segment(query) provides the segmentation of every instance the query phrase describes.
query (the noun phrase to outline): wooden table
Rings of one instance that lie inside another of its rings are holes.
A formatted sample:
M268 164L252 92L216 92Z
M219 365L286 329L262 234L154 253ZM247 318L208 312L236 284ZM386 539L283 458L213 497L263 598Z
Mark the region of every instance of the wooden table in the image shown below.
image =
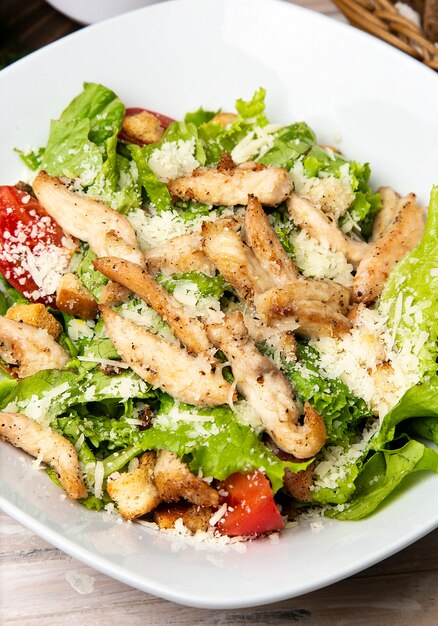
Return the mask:
M222 611L199 610L182 607L135 590L89 568L54 548L4 514L0 514L0 623L9 626L100 626L135 625L254 624L264 625L299 623L322 626L360 625L367 626L432 626L438 623L438 530L400 553L349 579L299 598L253 609ZM5 63L78 29L79 25L53 10L41 0L2 0L0 11L0 57ZM298 0L297 3L339 18L339 14L330 0ZM82 595L72 587L76 574L91 576L94 590Z

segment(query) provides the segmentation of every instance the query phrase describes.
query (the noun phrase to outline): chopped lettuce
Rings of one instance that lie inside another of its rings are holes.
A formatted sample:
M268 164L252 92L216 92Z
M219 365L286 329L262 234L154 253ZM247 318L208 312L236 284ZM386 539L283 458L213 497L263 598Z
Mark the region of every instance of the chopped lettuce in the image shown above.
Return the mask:
M192 472L196 474L202 469L203 475L222 480L235 472L248 472L255 469L259 469L265 472L276 492L282 485L285 468L289 467L293 472L305 468L311 461L300 463L283 462L271 452L250 427L239 422L232 410L226 406L208 410L181 405L184 411L189 411L198 416L205 416L205 421L172 420L167 426L162 418L148 430L139 432L131 449L127 449L122 459L125 464L143 450L151 450L166 449L174 452L187 463ZM104 461L107 471L115 471L116 466L120 470L120 457L115 454ZM170 410L173 405L172 399L167 399L164 410Z
M403 424L403 430L409 435L416 438L420 437L421 438L432 442L438 445L438 420L434 417L417 417L406 422L408 423Z
M415 386L409 389L392 409L384 418L379 433L374 442L374 447L378 448L384 445L394 437L395 427L404 420L410 418L433 418L438 425L438 379L435 377L429 381Z
M343 382L323 376L318 369L318 354L316 350L305 344L297 344L297 351L298 361L294 362L283 358L280 366L292 383L300 401L306 401L321 414L325 421L329 441L340 445L347 446L351 437L357 434L360 424L371 415L365 403L361 398L355 397ZM266 353L266 348L262 346L262 350Z
M429 377L436 377L437 371L438 343L438 296L438 186L433 186L423 240L395 266L387 281L378 306L389 315L388 325L395 335L396 346L401 350L409 343L419 359L419 373L423 381L427 381ZM416 308L420 311L414 320L408 311Z
M40 148L33 150L25 151L15 148L14 151L19 155L21 159L28 168L34 171L38 170L41 166L41 165L45 150L45 148Z
M365 463L355 482L355 491L349 503L328 512L328 516L343 520L358 520L370 514L398 487L405 477L415 472L428 470L438 472L438 453L416 441L410 440L402 448L394 450L383 450L376 453Z
M10 285L4 276L0 274L0 294L2 298L2 308L6 307L5 311L12 306L16 304L28 304L29 302L20 292Z
M273 145L259 160L263 164L276 167L282 167L289 170L292 167L299 157L309 152L316 143L316 137L312 130L304 122L300 122L284 127L276 133Z
M78 260L75 272L86 289L97 299L99 298L103 289L108 282L108 278L100 272L94 269L92 262L96 257L96 255L88 245L83 245L81 248L80 256Z
M191 271L186 273L176 274L170 276L160 275L156 277L157 281L164 286L167 291L173 293L179 282L183 281L187 281L195 284L200 294L204 297L212 297L216 299L220 299L223 296L226 289L231 289L227 284L224 278L219 274L214 277L210 277L198 271Z
M149 166L147 160L149 152L146 154L143 148L135 145L130 145L131 156L137 167L138 173L138 183L144 190L148 201L155 207L157 211L170 210L172 207L172 200L166 184L160 182Z

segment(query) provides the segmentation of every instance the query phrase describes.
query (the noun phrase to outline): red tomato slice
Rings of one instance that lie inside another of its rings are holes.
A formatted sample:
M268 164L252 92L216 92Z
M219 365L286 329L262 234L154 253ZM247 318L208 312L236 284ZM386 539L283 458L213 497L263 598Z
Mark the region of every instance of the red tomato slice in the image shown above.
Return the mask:
M217 528L222 534L232 536L259 534L284 529L284 523L275 503L270 483L264 474L257 470L248 474L234 473L224 483L223 488L229 493L225 500L229 508L217 524Z
M11 186L0 186L0 272L11 285L31 301L53 306L56 298L56 289L60 277L66 270L74 249L71 240L67 239L61 228L46 212L36 199L25 192Z
M145 111L156 117L164 130L166 130L171 123L175 121L174 119L157 112L151 110L138 107L132 107L126 109L125 113L125 117L129 117ZM123 130L119 132L118 138L123 141L133 142L132 138L129 138ZM137 145L143 145L139 141Z

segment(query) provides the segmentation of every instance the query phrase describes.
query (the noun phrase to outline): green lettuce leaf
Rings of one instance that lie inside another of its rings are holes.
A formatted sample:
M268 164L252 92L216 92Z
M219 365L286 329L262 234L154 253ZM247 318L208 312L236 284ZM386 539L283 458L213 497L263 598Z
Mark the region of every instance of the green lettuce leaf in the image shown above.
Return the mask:
M405 477L415 472L428 470L438 472L438 453L434 450L428 448L416 441L410 440L402 448L395 450L383 450L376 453L365 463L355 482L355 491L349 503L340 509L328 512L328 516L343 520L358 520L370 514L398 487Z
M271 452L250 427L239 422L231 409L227 407L221 407L210 410L202 410L186 406L183 410L190 410L195 414L205 416L206 420L202 422L189 422L182 419L175 424L166 426L162 423L155 424L147 430L138 434L137 443L120 454L107 457L104 462L105 472L111 473L116 468L120 469L122 460L124 464L144 450L168 449L174 452L187 463L192 472L197 473L201 468L204 475L223 480L235 472L248 472L255 469L263 470L271 482L274 492L282 487L285 468L289 467L293 472L305 468L311 461L300 463L283 462ZM173 402L170 398L166 406L169 410Z
M379 308L389 315L388 326L395 334L396 347L400 350L405 349L409 345L414 349L420 333L425 341L418 351L419 367L419 375L426 382L429 377L435 378L437 373L438 341L438 275L437 271L438 263L438 185L432 189L427 221L423 238L419 245L402 259L394 268L387 281L379 302ZM414 307L421 307L421 319L412 319L407 310L407 300Z
M353 395L346 385L341 381L323 376L318 369L318 354L316 350L305 344L297 344L297 362L282 359L281 368L292 383L299 400L303 402L307 401L324 418L329 442L344 446L348 445L350 438L356 434L360 426L371 414L363 400ZM262 351L267 352L266 348L262 345Z
M273 145L259 160L262 164L290 169L299 157L309 152L316 143L316 137L312 130L304 122L300 122L284 127L276 133Z
M19 292L15 288L10 285L4 276L0 274L0 293L2 297L2 305L4 309L6 306L5 312L9 308L15 304L29 304L29 300L28 300Z
M384 418L379 433L374 442L374 448L377 449L384 445L394 437L395 427L404 420L410 418L433 418L438 425L438 381L436 377L429 381L415 386L409 389L392 409Z
M201 296L206 297L212 297L219 300L223 295L228 286L224 278L219 274L214 277L210 277L198 271L185 272L187 273L175 274L171 276L160 275L155 278L163 287L172 294L180 281L188 281L195 284Z
M19 154L21 159L27 167L33 171L38 170L41 166L41 165L45 150L45 148L41 148L33 150L27 151L26 152L16 148L14 148L14 151Z
M100 272L94 269L92 262L96 258L96 254L91 249L88 245L82 245L80 255L75 272L86 289L94 296L96 300L100 297L103 289L108 282L108 278Z
M148 164L148 159L150 155L150 151L135 145L130 145L129 147L132 158L137 167L138 173L138 184L144 189L148 201L155 207L158 212L172 209L172 200L166 184L160 182L156 176L152 171Z
M433 442L438 445L438 420L434 417L418 417L407 421L407 423L403 425L403 430L409 435L416 438L419 437Z

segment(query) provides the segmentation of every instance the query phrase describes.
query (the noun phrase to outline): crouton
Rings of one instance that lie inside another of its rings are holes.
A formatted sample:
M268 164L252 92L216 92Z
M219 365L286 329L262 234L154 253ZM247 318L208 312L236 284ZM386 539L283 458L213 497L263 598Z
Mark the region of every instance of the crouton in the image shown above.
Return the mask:
M160 503L161 499L154 484L152 476L155 459L155 452L148 452L139 457L139 465L135 470L121 474L119 477L108 481L107 486L107 491L110 496L117 504L119 513L124 519L131 520L150 512Z
M220 126L224 129L225 129L234 122L237 117L237 115L233 113L222 112L215 115L211 120L211 122L220 124Z
M211 506L216 507L219 505L219 495L217 491L200 478L193 475L190 471L186 464L181 461L173 452L162 450L159 454L155 465L154 472L155 484L161 498L166 502L174 502L184 499L194 504L205 507Z
M77 316L83 319L94 319L97 315L97 303L92 295L82 284L78 277L74 273L69 273L62 276L57 292L56 303L59 310L68 314Z
M175 522L179 519L181 519L185 527L189 530L194 533L199 530L204 532L208 530L209 526L209 521L215 510L211 507L204 507L193 505L186 503L179 503L175 505L160 505L153 513L155 523L162 529L171 529L175 527Z
M45 329L56 340L62 331L62 325L57 321L53 315L49 313L43 304L18 304L10 308L6 313L5 317L18 322L24 322L30 325L41 329Z
M133 115L124 116L122 126L122 131L128 140L140 144L149 144L157 142L161 139L164 132L164 129L157 118L152 114L146 111L142 111Z

